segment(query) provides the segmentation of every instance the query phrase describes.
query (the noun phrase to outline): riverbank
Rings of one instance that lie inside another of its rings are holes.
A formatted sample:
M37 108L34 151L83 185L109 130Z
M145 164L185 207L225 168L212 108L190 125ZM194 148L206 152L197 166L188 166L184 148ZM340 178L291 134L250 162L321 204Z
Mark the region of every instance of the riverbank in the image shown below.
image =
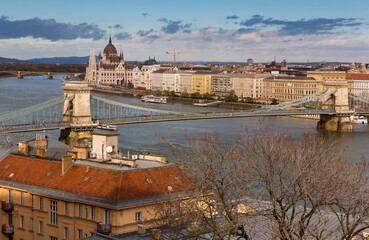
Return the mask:
M92 92L96 92L105 93L123 96L128 96L133 97L140 98L145 95L151 94L153 94L145 90L132 89L120 88L115 88L108 86L95 85L91 85L93 88ZM217 107L233 109L240 110L245 110L259 108L263 105L261 104L253 103L231 102L225 102L223 101L217 105L212 107ZM177 96L179 97L168 97L168 102L187 104L193 105L193 104L198 102L199 100L199 99L186 98ZM216 100L201 100L205 103L211 102Z

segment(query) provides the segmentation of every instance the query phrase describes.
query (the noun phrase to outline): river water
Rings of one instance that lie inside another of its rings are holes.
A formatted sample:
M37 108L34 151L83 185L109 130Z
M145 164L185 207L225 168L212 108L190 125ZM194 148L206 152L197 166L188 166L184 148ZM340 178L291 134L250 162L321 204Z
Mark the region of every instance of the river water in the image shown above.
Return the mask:
M199 134L205 131L210 132L218 132L224 141L231 141L240 130L242 125L251 130L258 126L258 118L235 118L229 119L194 120L150 123L132 124L118 126L119 135L119 148L124 152L129 151L133 153L138 151L142 151L159 154L164 154L171 155L171 151L167 144L162 141L159 136L167 138L171 143L181 146L186 146L186 141L184 136L186 130L195 135ZM0 78L0 115L6 113L28 107L36 104L56 97L63 94L61 87L63 76L54 76L54 80L47 80L45 76L34 76L21 79L14 77L6 77ZM344 157L353 161L357 161L363 156L369 160L369 125L354 125L355 132L343 134L322 132L316 129L317 120L313 120L285 117L265 117L265 124L270 125L272 129L281 129L286 131L295 138L300 138L305 134L321 134L328 136L341 137L337 148L346 150ZM203 108L195 107L190 104L174 103L162 104L160 105L141 102L139 98L119 96L99 93L97 95L117 101L135 105L181 112L187 111L192 112L198 112L205 111L209 112L218 111L230 111L229 109L215 108ZM58 137L60 131L54 130L47 133L54 137Z

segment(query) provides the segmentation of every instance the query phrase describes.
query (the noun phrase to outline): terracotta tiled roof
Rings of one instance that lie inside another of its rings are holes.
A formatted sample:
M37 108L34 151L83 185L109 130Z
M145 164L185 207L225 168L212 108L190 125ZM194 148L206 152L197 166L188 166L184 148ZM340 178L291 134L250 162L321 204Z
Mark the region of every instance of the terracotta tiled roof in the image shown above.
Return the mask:
M347 74L346 77L346 79L351 80L369 80L369 74Z
M182 176L183 172L178 166L168 166L157 168L127 171L114 171L77 165L73 165L63 176L61 170L61 162L57 162L12 155L8 155L4 160L0 162L0 179L3 180L45 188L76 194L86 196L115 201L120 201L150 197L162 195L169 193L168 186L173 187L171 193L182 192L181 185L177 179Z

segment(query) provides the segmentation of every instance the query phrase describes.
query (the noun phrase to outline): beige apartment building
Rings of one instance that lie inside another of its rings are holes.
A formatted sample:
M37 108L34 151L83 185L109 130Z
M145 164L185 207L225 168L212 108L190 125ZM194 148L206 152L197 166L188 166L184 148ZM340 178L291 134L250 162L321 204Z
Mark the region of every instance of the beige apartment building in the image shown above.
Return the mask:
M262 96L263 92L262 93L264 84L263 86L264 79L272 76L272 75L268 73L262 74L258 74L238 73L231 73L230 76L231 83L231 87L235 92L236 95L240 98L258 98Z
M271 77L264 79L264 87L263 93L264 97L274 98L280 101L290 101L304 97L313 94L317 92L317 80L311 77L297 76L274 76L276 77Z
M102 161L95 159L76 159L76 152L70 151L60 160L48 158L53 151L50 139L44 139L42 143L43 148L37 148L37 156L28 152L32 144L27 142L20 142L19 152L7 155L0 163L0 194L1 206L0 223L2 227L1 239L32 240L69 240L80 239L98 233L108 235L136 231L140 223L153 217L156 204L168 198L169 194L181 192L181 185L178 180L183 172L178 166L168 163L165 157L145 155L124 159L120 157L113 160L114 146L111 150L107 150L111 156L110 160L107 155ZM106 137L116 137L116 134L110 135Z

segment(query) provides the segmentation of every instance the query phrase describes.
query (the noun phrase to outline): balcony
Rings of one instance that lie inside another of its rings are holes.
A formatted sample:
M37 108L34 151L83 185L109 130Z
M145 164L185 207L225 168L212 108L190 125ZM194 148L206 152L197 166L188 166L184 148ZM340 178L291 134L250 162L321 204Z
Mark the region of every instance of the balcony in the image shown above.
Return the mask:
M8 202L2 201L1 207L3 208L1 209L7 212L10 212L14 210L14 203L10 202Z
M111 231L111 225L109 224L97 223L97 231L98 233L106 235L110 235Z
M4 224L2 226L2 233L8 236L13 235L14 233L14 227L10 225Z

